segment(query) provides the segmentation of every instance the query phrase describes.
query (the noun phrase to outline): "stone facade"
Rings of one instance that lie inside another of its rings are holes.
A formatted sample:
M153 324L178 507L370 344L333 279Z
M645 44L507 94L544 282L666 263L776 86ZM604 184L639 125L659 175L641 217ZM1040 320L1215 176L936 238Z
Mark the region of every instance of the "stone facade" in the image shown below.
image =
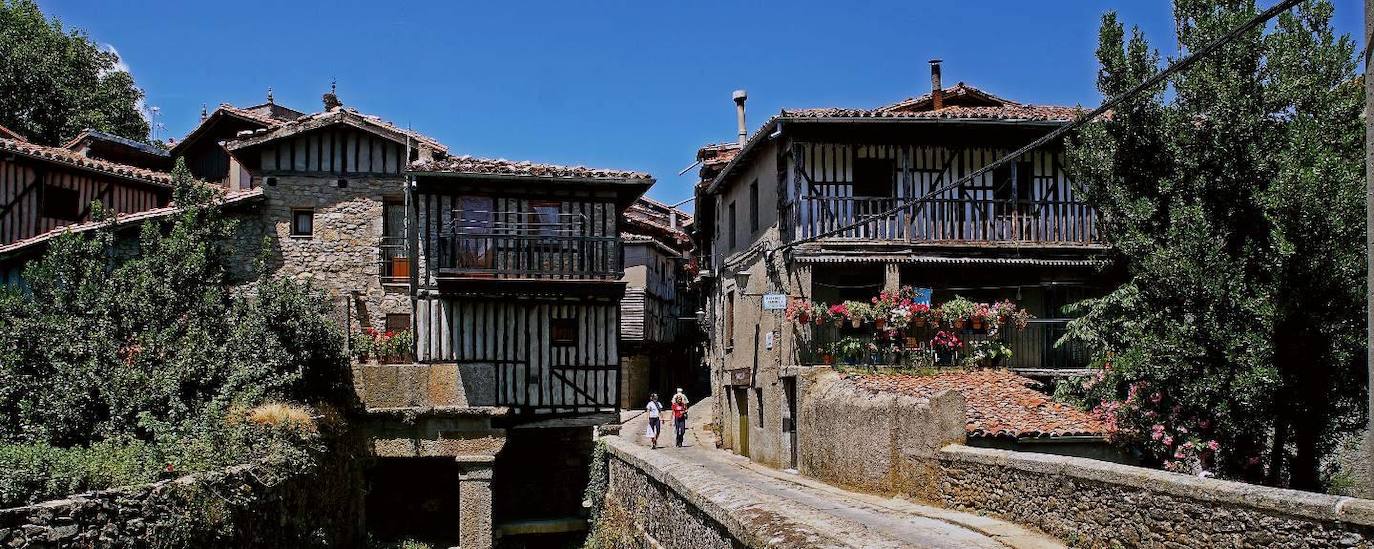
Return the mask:
M1374 501L1207 479L1081 458L957 446L943 448L937 456L942 478L937 498L947 506L986 513L1042 529L1076 547L1095 548L1134 547L1240 547L1311 548L1374 547Z
M401 202L405 196L403 176L363 176L345 179L347 186L340 187L336 176L298 174L275 176L276 185L262 185L266 201L259 207L256 218L245 220L245 224L256 223L262 232L254 235L252 227L241 228L245 238L267 236L270 249L267 255L268 272L311 282L343 303L350 303L349 311L340 311L341 325L346 322L355 327L384 327L387 314L411 314L409 284L383 284L380 278L380 261L378 246L383 234L383 208L387 201ZM313 210L313 235L293 236L291 232L292 212L301 209Z
M963 398L958 392L944 391L927 400L904 395L864 391L841 379L839 374L827 368L800 375L802 400L798 415L799 429L799 472L832 484L870 492L919 494L928 491L934 483L933 458L943 445L964 442L966 417Z

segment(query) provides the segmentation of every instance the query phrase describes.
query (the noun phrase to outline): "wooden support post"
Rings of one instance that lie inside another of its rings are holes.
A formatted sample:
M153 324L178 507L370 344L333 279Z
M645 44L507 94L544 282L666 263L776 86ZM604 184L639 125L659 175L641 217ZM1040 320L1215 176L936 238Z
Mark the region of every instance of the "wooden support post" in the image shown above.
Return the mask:
M458 547L465 549L491 549L493 545L494 533L492 517L493 510L491 485L494 456L458 456L456 460L459 471L459 486Z

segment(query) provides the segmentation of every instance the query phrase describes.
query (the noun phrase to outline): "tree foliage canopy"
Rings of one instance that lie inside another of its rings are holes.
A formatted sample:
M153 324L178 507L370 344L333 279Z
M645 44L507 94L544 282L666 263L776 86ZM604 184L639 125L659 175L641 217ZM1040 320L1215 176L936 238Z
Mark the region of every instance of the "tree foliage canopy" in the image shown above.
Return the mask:
M235 418L244 410L268 402L288 402L337 408L353 403L349 368L342 333L329 317L327 300L307 286L285 279L264 279L247 288L232 288L226 281L226 260L234 222L222 216L216 203L218 191L193 180L180 160L174 172L176 204L182 208L170 220L145 222L136 242L117 242L109 226L89 236L69 234L55 240L45 256L25 268L26 292L10 287L0 292L0 445L35 447L17 452L0 447L0 463L5 456L47 455L43 447L90 449L89 455L122 456L128 444L145 447L143 461L174 463L180 469L249 461L258 449L236 444ZM10 479L0 473L0 489Z
M33 142L57 146L85 129L90 128L145 142L149 137L150 126L138 109L144 95L128 72L120 69L119 57L113 51L100 47L80 30L66 30L58 19L47 19L33 0L0 0L0 124L20 133Z
M1363 422L1364 256L1363 85L1355 73L1354 42L1331 31L1332 5L1323 0L1307 2L1280 17L1276 25L1248 32L1161 87L1126 102L1105 121L1092 124L1070 140L1069 164L1075 179L1101 214L1101 228L1128 264L1129 282L1108 296L1080 304L1085 316L1072 324L1070 336L1088 342L1107 368L1082 384L1090 401L1115 421L1118 436L1146 450L1146 458L1173 469L1209 468L1237 477L1316 489L1321 461L1338 438ZM1160 58L1137 28L1128 37L1114 13L1106 14L1100 33L1098 87L1104 96L1116 96L1156 73ZM1251 0L1175 0L1174 11L1179 45L1191 51L1223 35L1258 13Z

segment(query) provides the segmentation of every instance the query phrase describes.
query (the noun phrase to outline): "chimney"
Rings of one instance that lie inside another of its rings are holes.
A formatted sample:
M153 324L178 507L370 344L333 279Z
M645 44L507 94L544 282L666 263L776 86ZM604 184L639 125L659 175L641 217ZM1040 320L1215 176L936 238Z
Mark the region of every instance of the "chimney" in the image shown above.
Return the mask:
M747 90L735 90L732 94L732 98L737 107L738 143L742 149L747 139L748 132L747 132L745 104L747 97Z
M941 80L941 59L936 58L929 61L931 68L931 83L932 89L931 93L932 101L932 110L938 110L943 108L943 90Z

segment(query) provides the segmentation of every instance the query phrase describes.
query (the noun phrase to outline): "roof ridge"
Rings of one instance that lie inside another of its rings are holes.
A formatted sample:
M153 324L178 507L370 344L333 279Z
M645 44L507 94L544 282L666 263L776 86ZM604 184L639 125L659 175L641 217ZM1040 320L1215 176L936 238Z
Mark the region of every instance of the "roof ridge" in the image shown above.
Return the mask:
M77 168L162 186L172 186L172 177L170 173L153 170L106 160L87 157L69 149L42 145L0 137L0 149L38 159L51 161Z

